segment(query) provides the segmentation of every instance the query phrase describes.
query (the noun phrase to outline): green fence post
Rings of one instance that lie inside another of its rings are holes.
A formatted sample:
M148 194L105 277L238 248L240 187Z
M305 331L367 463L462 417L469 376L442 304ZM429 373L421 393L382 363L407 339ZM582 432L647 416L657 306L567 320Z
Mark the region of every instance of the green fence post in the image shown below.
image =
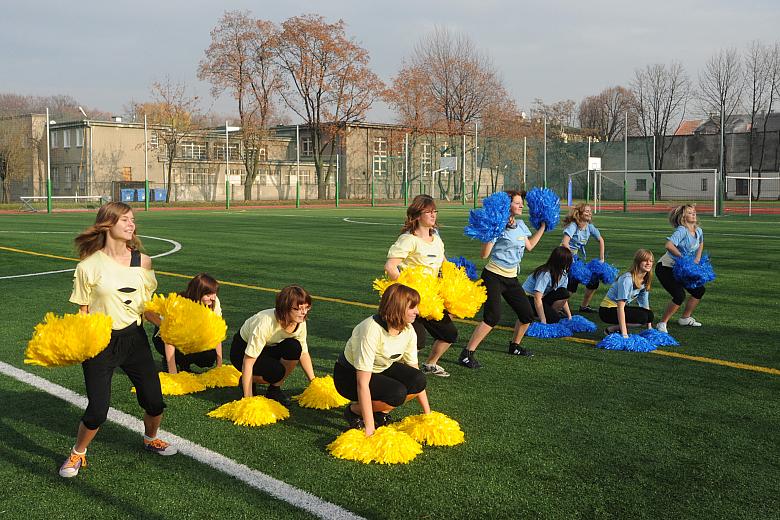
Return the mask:
M371 190L371 206L374 207L375 205L375 185L373 172L372 171Z
M226 184L225 188L226 204L226 209L230 209L230 189L229 176L230 175L226 174Z
M335 196L335 203L337 209L340 205L339 190L339 182L338 173L337 173L335 181L335 187L336 191Z
M625 214L628 210L627 191L627 181L628 180L624 179L623 192L623 211Z
M300 208L300 181L299 176L296 176L296 208Z
M473 183L473 207L477 209L477 200L478 196L477 189L477 183L475 180Z
M148 179L145 179L145 211L149 211L149 183Z
M52 195L51 180L47 178L47 213L52 213Z

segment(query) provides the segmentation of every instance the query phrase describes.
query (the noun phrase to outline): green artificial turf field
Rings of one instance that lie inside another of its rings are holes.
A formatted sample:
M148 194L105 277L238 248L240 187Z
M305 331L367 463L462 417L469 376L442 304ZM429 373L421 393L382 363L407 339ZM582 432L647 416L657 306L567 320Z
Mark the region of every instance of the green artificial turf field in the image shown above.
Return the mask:
M705 325L699 329L668 326L682 346L661 349L684 357L606 351L567 339L524 339L536 357L520 358L505 354L510 332L496 329L479 348L483 369L471 371L454 363L474 326L459 322L460 339L439 363L453 375L448 379L428 377L431 407L459 421L467 442L451 448L428 448L407 466L366 465L335 459L324 449L345 427L340 410L316 411L292 405L290 419L267 427L244 428L206 417L206 412L240 396L232 387L169 398L162 428L360 515L372 518L767 518L780 511L780 409L777 396L780 389L780 287L774 267L780 252L780 227L776 217L699 217L718 280L710 284L695 317ZM160 292L182 291L188 277L204 270L223 282L220 295L230 338L252 313L273 306L274 289L299 283L316 297L309 319L309 344L317 375L329 374L353 327L371 313L379 298L370 288L403 221L404 208L287 209L135 212L139 232L150 255L171 251L176 240L182 249L154 260ZM0 424L0 516L7 518L58 518L64 516L134 518L295 518L309 515L187 457L157 458L142 451L140 434L107 423L89 449L88 467L72 480L61 479L56 471L72 444L81 410L26 384L0 374L0 394L5 405ZM73 269L76 261L33 254L75 258L72 238L95 220L93 212L0 216L0 285L6 302L0 360L83 394L81 367L47 369L23 364L24 347L45 312L76 312L69 300L72 271L13 278L9 276ZM671 228L663 215L627 215L597 214L593 221L605 237L608 260L625 271L636 248L650 248L659 257ZM466 256L480 267L479 246L462 235L468 208L440 207L441 233L449 256ZM115 374L111 406L140 418L140 411L125 374ZM560 228L544 236L537 248L524 257L521 280L561 241ZM670 298L657 283L650 296L658 316ZM305 376L296 370L285 386L294 395L305 387ZM414 402L393 412L396 419L420 411ZM512 326L511 312L505 306L503 326ZM597 306L607 289L602 285L592 302ZM600 333L576 335L587 340L600 340ZM582 297L582 289L571 299L575 310Z

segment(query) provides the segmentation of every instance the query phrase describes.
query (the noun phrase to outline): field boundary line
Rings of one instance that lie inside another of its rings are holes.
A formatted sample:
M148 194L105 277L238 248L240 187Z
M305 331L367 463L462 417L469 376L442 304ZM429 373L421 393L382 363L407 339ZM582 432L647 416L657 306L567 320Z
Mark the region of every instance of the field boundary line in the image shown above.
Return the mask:
M235 478L254 488L290 505L324 519L362 520L363 518L332 503L323 500L308 492L293 486L186 439L161 429L158 432L169 441L173 443L181 453L220 472ZM16 380L30 385L38 390L58 398L80 409L85 409L87 404L86 397L34 374L0 361L0 372ZM143 422L137 418L111 407L108 414L108 420L134 432L142 432L144 427Z
M780 375L780 369L724 360L713 358L683 354L664 350L654 350L649 353L708 364L712 364L737 369L775 375ZM377 304L371 304L330 297L311 295L314 300L373 309L377 309ZM248 284L218 280L221 285L230 286L273 293L277 293L281 290ZM0 246L0 250L46 257L77 261L78 259L28 251ZM585 338L564 337L563 340L574 343L596 345L597 341ZM187 279L192 277L191 275L155 270L155 274ZM453 318L453 321L475 326L480 323L474 320ZM514 329L510 327L499 325L495 329L512 332Z

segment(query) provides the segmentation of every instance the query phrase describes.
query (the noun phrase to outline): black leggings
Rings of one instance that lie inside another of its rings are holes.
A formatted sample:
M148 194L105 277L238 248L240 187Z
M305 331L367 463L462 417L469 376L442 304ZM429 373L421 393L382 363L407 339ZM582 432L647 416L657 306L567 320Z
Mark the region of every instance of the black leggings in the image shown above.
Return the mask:
M84 426L92 431L99 428L106 420L110 402L112 377L116 368L120 368L126 373L136 389L138 402L148 415L155 417L161 415L165 407L162 395L158 373L151 351L145 330L139 325L133 324L123 329L112 331L109 345L96 356L82 363L88 405L82 419Z
M561 287L544 295L542 299L542 303L546 321L547 324L557 323L561 319L560 315L552 306L554 302L561 300L567 300L571 295L567 289ZM537 315L534 296L529 296L527 297L535 316Z
M216 363L217 357L216 349L213 349L191 354L184 354L175 348L175 362L179 370L187 372L192 364L202 368L212 367ZM168 368L167 362L165 358L165 343L158 333L159 328L156 328L152 339L155 350L163 356L163 370L167 372Z
M624 306L624 312L626 320L626 324L643 324L652 323L654 320L654 315L651 310L636 306ZM601 306L599 309L599 316L602 321L609 324L619 324L617 309L617 307L607 307Z
M567 285L567 289L571 294L577 292L580 282L576 278L569 274L569 280ZM585 285L587 289L594 290L599 287L600 283L598 278L594 277L594 280L586 284Z
M266 345L257 359L253 367L253 376L258 376L270 384L276 384L285 377L285 366L281 363L282 359L290 361L301 359L302 349L300 342L293 338L287 338L274 345ZM238 332L233 336L230 355L231 362L235 368L241 372L247 343Z
M519 321L524 324L531 323L533 319L533 311L526 297L521 285L516 277L505 277L483 269L481 276L487 292L487 298L483 310L483 322L492 327L496 326L499 322L501 317L501 296L506 301L516 314Z
M705 287L689 288L685 288L683 284L678 281L674 278L672 267L667 267L658 262L655 268L655 273L657 278L666 291L672 296L672 300L674 304L680 306L684 300L686 291L694 298L701 300L705 292Z
M412 324L417 336L417 349L419 350L425 347L426 339L426 330L436 340L440 340L450 344L454 343L457 340L458 332L448 313L445 311L442 320L430 320L418 316Z
M396 362L382 372L372 374L369 384L372 400L383 402L392 407L397 407L404 403L409 395L414 395L423 391L426 386L426 377L421 371L415 368L401 363ZM356 369L344 359L343 354L339 361L335 363L333 376L336 389L339 394L352 401L358 401L357 388Z

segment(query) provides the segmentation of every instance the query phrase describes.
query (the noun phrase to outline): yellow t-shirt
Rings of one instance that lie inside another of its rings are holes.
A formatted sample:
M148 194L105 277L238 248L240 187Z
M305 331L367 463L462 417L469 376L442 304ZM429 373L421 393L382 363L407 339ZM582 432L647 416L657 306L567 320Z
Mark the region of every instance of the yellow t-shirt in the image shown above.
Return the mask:
M73 291L69 301L75 304L88 306L91 313L102 313L112 317L112 328L117 331L135 323L141 325L145 302L151 299L153 293L158 286L154 271L139 266L133 267L123 266L101 251L97 251L80 262L75 270Z
M300 323L293 332L287 332L276 319L273 308L261 311L256 314L245 321L240 330L240 336L247 342L247 346L245 350L245 355L254 358L259 357L266 345L272 345L277 344L283 340L289 338L293 338L299 341L301 345L303 354L308 352L307 341L307 333L306 322Z
M396 336L391 336L387 330L372 316L364 320L353 329L352 334L346 345L344 354L348 362L358 370L375 373L382 372L391 366L393 362L399 362L409 365L417 365L417 336L412 326L408 325Z
M485 269L493 273L504 277L511 278L516 278L518 275L518 266L513 267L508 269L501 266L497 264L491 260L486 264Z
M433 241L428 242L410 233L405 233L400 235L396 241L390 248L387 255L387 259L394 258L398 258L402 259L400 266L401 269L417 265L422 265L428 268L433 275L437 275L445 258L444 244L437 232L432 235Z

